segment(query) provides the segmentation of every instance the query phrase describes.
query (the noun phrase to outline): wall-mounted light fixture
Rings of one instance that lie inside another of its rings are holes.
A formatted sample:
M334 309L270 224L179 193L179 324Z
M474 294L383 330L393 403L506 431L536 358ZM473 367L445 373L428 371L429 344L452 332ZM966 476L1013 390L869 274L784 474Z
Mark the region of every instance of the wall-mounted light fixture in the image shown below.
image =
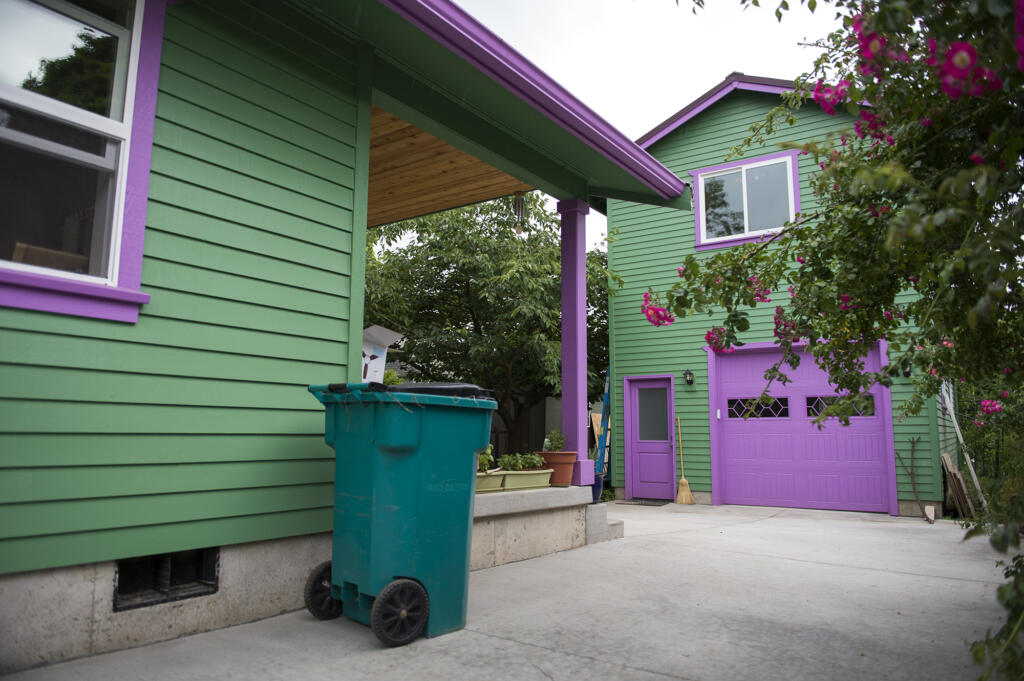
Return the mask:
M909 362L904 364L902 368L902 374L904 378L910 378L912 371L912 366Z
M687 369L683 374L683 378L688 386L692 386L694 383L694 375L692 371Z

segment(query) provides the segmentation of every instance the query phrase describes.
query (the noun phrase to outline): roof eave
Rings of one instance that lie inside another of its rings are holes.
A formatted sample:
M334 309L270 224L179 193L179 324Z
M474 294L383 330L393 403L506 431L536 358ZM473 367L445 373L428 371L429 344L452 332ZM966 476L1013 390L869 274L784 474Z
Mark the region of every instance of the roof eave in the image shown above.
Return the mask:
M734 72L728 76L721 82L639 138L636 143L645 150L735 90L779 94L794 90L794 81L789 80L752 76L748 76L742 73Z
M537 67L464 11L448 0L379 0L384 5L520 99L528 104L638 180L663 199L670 199L682 195L685 183L639 146L600 117Z

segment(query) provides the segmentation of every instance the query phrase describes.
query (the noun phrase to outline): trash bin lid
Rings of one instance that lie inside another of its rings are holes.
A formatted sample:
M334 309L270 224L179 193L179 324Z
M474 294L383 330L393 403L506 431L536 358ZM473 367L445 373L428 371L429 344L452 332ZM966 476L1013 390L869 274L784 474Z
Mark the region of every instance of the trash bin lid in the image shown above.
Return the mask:
M454 397L494 399L494 392L470 383L450 382L405 383L397 385L387 385L376 382L368 383L345 383L331 384L327 386L328 392L337 393L347 393L354 389L366 392L410 393Z

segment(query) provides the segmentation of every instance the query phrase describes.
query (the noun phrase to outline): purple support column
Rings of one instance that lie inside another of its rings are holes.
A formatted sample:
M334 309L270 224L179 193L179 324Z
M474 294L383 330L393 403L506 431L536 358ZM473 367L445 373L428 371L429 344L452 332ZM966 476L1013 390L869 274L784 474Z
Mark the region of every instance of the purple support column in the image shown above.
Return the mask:
M561 216L562 348L562 429L566 438L566 450L578 452L573 474L573 484L584 486L594 484L594 465L588 458L587 420L588 416L587 392L586 241L585 222L589 207L583 200L572 199L558 202L557 209Z

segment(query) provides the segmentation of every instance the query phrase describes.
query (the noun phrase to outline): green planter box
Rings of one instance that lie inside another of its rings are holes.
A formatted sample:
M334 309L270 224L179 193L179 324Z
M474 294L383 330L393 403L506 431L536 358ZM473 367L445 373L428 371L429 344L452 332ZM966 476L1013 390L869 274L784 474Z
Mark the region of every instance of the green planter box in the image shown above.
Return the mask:
M503 487L503 482L507 471L500 471L492 473L476 473L476 493L485 493L501 491Z
M546 488L550 486L550 480L552 473L552 469L545 469L541 470L519 471L505 471L505 476L503 490L522 490Z

